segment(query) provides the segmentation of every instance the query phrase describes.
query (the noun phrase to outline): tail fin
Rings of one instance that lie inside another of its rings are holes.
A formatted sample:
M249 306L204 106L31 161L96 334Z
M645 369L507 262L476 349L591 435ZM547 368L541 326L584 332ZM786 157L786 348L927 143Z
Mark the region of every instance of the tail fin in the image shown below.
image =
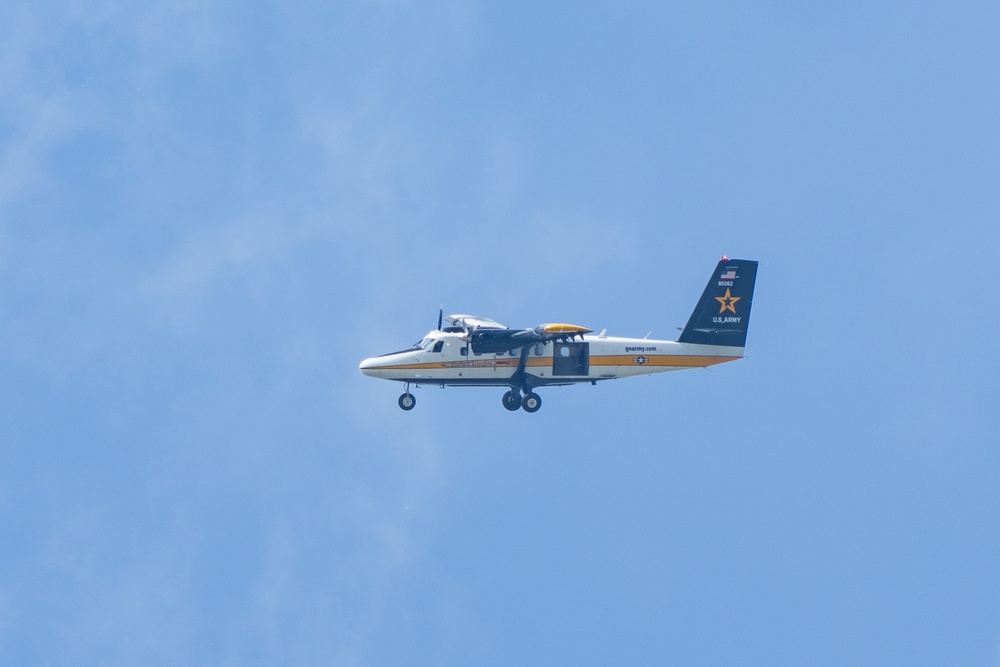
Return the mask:
M678 341L684 343L744 347L749 321L758 262L751 260L731 260L724 258L718 264Z

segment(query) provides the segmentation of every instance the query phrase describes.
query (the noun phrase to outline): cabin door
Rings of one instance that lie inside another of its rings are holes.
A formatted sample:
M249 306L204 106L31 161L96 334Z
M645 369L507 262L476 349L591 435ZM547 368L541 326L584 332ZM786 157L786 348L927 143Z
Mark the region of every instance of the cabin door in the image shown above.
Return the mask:
M570 342L568 343L554 343L553 367L552 372L554 376L585 376L589 374L589 343L583 342Z

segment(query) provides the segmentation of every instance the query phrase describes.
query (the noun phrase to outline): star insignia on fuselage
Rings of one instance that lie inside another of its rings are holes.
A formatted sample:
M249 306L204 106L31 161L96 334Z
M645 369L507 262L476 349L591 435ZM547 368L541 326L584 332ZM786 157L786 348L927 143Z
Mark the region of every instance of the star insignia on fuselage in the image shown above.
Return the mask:
M634 362L637 364L642 365L648 362L650 360L644 356L640 356L636 358L635 357Z
M720 304L720 314L725 311L728 310L735 314L736 312L734 304L742 298L733 296L732 296L728 287L724 296L714 297Z

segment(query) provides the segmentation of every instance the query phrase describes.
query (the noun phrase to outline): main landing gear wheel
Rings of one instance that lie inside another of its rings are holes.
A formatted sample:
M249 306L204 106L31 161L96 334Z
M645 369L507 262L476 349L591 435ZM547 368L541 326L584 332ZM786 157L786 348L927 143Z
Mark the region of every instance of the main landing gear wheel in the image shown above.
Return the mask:
M541 399L537 394L531 393L527 393L522 400L522 407L526 412L531 413L537 412L541 406Z
M415 406L416 401L414 396L408 392L403 394L399 397L398 402L399 407L405 411L412 410Z
M517 394L512 390L505 393L502 398L503 407L510 411L516 411L522 406L522 401L519 391Z

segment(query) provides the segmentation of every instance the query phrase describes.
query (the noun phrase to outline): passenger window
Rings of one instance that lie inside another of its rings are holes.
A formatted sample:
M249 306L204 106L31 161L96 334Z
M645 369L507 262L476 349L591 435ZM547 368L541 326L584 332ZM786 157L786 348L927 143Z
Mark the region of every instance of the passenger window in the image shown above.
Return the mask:
M464 346L460 348L460 355L463 356L468 356L468 346Z
M442 340L436 342L432 350L433 353L440 353L442 350L444 345L444 341Z

